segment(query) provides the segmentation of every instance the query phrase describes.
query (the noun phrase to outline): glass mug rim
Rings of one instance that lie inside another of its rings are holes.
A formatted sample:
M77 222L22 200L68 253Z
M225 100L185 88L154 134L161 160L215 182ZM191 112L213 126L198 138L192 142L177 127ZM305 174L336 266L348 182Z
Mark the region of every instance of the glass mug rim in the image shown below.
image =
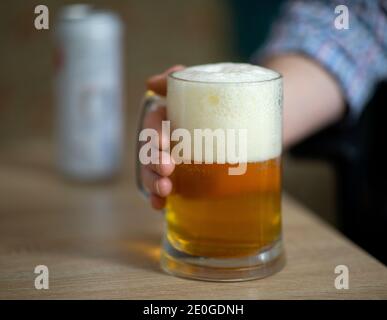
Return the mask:
M214 81L194 80L190 80L177 77L175 74L182 70L175 71L171 73L168 74L167 78L170 79L186 82L193 83L214 84L225 85L246 84L250 84L265 83L280 80L283 78L282 74L278 72L271 69L269 70L273 71L276 74L275 77L268 79L261 80L243 81L232 81L228 82Z

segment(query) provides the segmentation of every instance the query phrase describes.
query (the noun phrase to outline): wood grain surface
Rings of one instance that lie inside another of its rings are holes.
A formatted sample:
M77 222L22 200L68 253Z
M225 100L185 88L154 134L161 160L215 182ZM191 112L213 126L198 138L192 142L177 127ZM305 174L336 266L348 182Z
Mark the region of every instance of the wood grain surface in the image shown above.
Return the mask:
M234 283L223 283L196 281L177 278L163 273L159 266L160 241L163 229L163 215L152 210L135 188L133 173L133 156L128 157L127 165L122 175L110 183L86 185L68 181L59 175L54 168L51 145L43 141L25 143L14 143L0 148L0 299L66 299L106 299L278 299L387 299L387 268L381 264L321 221L296 201L285 195L283 201L284 234L287 259L287 264L281 272L265 279ZM48 266L50 273L49 290L36 290L34 286L34 267L42 264ZM337 290L334 285L335 275L334 270L337 265L346 265L349 269L349 290Z

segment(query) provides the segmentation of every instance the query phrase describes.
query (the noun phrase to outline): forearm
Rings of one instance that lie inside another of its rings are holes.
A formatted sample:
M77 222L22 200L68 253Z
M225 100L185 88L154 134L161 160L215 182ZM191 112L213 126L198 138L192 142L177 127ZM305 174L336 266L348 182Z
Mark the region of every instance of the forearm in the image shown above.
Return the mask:
M337 82L331 75L315 62L299 54L286 54L273 57L264 61L264 66L277 71L283 75L284 87L284 108L283 112L284 122L284 147L289 147L317 131L343 117L345 110L345 103L343 95Z

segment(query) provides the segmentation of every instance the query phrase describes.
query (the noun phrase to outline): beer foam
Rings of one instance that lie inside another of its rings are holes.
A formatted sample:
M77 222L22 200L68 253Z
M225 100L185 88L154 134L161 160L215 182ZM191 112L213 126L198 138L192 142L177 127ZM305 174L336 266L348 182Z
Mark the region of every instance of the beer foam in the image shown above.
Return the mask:
M184 128L190 131L193 140L194 134L194 129L247 129L247 161L251 162L264 161L278 157L281 153L282 145L282 77L274 71L261 67L247 64L229 63L220 63L195 66L173 73L168 79L167 108L168 118L171 122L172 129ZM192 160L199 161L206 161L209 155L205 154L200 159L192 150ZM216 162L217 151L214 149L214 157ZM236 149L240 148L236 139ZM226 146L227 141L223 141Z
M190 81L207 82L219 82L223 83L242 82L252 82L272 80L281 76L276 72L259 66L242 63L219 63L215 64L209 64L189 67L181 71L175 72L173 76L178 79Z

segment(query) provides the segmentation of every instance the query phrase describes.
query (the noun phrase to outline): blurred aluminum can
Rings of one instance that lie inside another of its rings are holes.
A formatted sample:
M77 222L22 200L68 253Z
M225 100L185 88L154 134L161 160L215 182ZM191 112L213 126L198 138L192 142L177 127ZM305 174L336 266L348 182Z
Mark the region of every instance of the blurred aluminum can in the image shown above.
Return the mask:
M123 129L122 39L123 27L121 21L116 15L107 11L99 11L88 5L70 5L62 8L54 30L55 56L55 84L57 151L59 169L68 176L82 180L92 181L111 178L116 175L121 165Z

